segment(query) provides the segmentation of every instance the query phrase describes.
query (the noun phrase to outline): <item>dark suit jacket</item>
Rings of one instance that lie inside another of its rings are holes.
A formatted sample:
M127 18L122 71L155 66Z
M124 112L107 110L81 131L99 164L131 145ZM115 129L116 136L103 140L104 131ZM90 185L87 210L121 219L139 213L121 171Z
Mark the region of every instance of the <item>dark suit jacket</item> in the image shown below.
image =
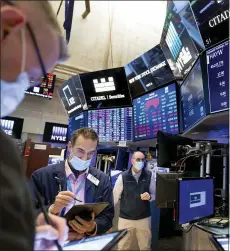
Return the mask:
M45 207L49 208L51 204L53 204L58 193L60 184L63 191L67 190L67 186L65 168L65 162L60 163L52 165L39 169L33 173L29 181L30 188L33 196L36 209L39 209L38 203L35 195L37 190L41 193L44 198ZM102 234L108 231L112 227L112 223L114 215L114 210L112 189L110 181L108 175L95 168L90 168L88 172L100 181L98 186L94 185L90 180L86 179L85 192L85 203L109 202L110 206L105 209L100 215L95 218L97 225L97 234Z
M10 137L0 130L0 201L0 250L26 250L31 251L34 247L35 221L32 206L30 195L28 191L27 185L23 169L21 163L19 152L15 144Z

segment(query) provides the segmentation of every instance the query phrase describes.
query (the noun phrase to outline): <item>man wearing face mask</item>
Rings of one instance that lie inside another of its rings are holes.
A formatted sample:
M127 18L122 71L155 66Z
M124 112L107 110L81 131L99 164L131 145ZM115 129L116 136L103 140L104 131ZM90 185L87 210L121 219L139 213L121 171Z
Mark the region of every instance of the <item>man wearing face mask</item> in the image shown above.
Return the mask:
M114 205L116 205L120 199L120 211L118 224L118 228L121 229L129 228L127 235L119 242L118 247L119 250L131 250L133 241L132 237L136 236L138 244L140 250L150 250L151 240L151 224L150 201L155 199L155 181L153 177L151 172L145 169L145 155L141 152L135 152L132 157L132 167L128 170L122 173L118 178L115 184L114 191Z
M95 131L90 128L82 128L74 132L68 146L70 154L66 161L59 164L52 165L39 169L33 173L29 181L29 183L33 196L37 190L42 194L45 199L45 204L51 214L64 216L73 205L88 203L109 202L109 206L98 216L96 217L92 214L92 221L85 221L78 217L74 220L68 223L71 228L71 231L69 235L69 240L80 239L86 236L96 235L106 233L112 226L112 222L114 214L113 197L111 183L108 175L95 168L90 167L91 160L96 151L99 139ZM34 195L35 205L38 209L36 198Z
M46 76L46 69L52 70L59 60L67 59L66 46L62 36L53 11L48 1L10 1L4 0L0 2L1 12L1 56L1 114L1 118L6 116L13 112L24 98L24 92L30 85L31 80L38 84L41 76ZM68 229L66 223L62 218L51 215L50 219L53 225L47 225L44 217L41 213L35 220L25 178L24 172L19 154L14 142L0 129L0 157L1 158L0 169L0 246L2 250L43 250L54 247L54 240L58 240L60 244L64 243Z

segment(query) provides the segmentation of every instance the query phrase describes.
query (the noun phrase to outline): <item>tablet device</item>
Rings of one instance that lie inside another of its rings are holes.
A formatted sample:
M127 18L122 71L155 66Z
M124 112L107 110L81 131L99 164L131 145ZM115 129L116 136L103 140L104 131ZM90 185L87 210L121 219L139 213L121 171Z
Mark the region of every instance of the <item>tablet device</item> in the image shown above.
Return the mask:
M94 203L86 204L76 205L71 208L64 217L65 218L67 219L67 222L71 220L75 219L76 216L85 215L88 215L85 213L90 212L88 213L94 212L95 216L95 217L99 215L108 205L109 207L109 203L105 202L100 202L102 203ZM86 218L85 220L87 220ZM83 213L84 211L84 214Z
M120 231L114 232L99 236L91 237L78 241L73 241L66 244L63 248L63 250L101 250L105 251L110 250L124 237L127 232L127 230L122 230Z
M222 251L228 251L229 249L229 235L215 235L210 237L211 239L211 240L217 249L217 250Z

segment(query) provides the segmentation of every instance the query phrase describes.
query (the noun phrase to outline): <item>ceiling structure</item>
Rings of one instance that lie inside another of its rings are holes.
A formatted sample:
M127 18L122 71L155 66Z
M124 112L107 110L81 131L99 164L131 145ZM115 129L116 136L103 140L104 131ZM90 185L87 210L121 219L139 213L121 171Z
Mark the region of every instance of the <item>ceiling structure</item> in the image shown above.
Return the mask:
M153 47L159 44L166 13L167 1L90 1L90 13L86 13L86 5L85 1L75 1L74 11L70 41L68 45L69 49L70 59L63 64L57 65L54 72L60 80L64 80L68 79L73 75L80 73L123 66ZM64 32L65 33L63 26L64 21L65 5L64 0L58 16L58 21ZM61 1L50 1L50 2L56 14ZM84 12L86 18L81 17Z

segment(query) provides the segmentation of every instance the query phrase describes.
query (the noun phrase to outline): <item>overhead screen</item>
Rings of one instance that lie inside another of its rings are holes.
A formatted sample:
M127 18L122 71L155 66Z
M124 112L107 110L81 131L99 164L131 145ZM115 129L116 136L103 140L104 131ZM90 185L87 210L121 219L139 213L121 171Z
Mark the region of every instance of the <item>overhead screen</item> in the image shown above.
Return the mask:
M86 119L87 113L85 112L83 112L81 113L76 116L69 119L68 132L68 140L70 140L73 132L81 128L85 127L87 122Z
M206 52L207 60L208 83L209 87L209 95L210 111L211 113L223 111L229 109L229 41L227 41L211 49Z
M176 134L178 133L178 120L177 105L176 84L171 84L169 86L155 90L155 91L145 95L133 100L134 124L134 140L142 140L156 138L158 130L164 131L169 133Z
M79 75L76 75L72 77L61 86L58 91L59 95L60 98L62 102L69 117L72 117L76 115L80 112L87 109L87 106L84 94L80 80L80 79Z
M229 37L229 0L214 0L210 1L200 0L190 0L190 3L198 25L201 34L206 48L214 45L219 42L220 42Z
M200 60L198 60L191 71L190 71L180 88L180 96L181 118L181 127L182 131L184 131L188 129L194 125L203 118L206 114L203 83L202 74Z
M96 131L98 135L101 142L109 142L128 141L132 141L133 129L132 111L132 107L127 107L125 108L118 108L110 109L94 110L88 111L88 126Z
M99 71L81 74L80 73L80 77L85 96L87 104L89 109L94 109L114 107L131 106L131 100L127 81L124 68L122 66L121 68L117 68Z
M26 94L35 95L33 96L38 96L51 99L53 96L54 88L56 77L56 75L49 73L47 73L47 80L44 80L44 78L41 78L41 84L37 86L31 87L25 91Z
M164 53L173 72L175 77L179 77L183 78L188 73L199 54L197 48L194 43L185 25L184 24L186 20L185 18L182 19L178 12L177 14L177 9L172 1L168 2L167 14L163 29L161 40L160 44Z
M67 143L67 130L68 126L63 124L59 124L46 122L44 131L43 136L43 142L61 143Z
M24 119L12 117L5 117L1 119L1 129L7 134L12 136L17 139L21 139L22 130L24 121Z
M144 93L154 89L173 80L174 76L170 68L161 48L160 45L158 45L145 53L125 66L125 70L130 90L132 97L137 97Z

